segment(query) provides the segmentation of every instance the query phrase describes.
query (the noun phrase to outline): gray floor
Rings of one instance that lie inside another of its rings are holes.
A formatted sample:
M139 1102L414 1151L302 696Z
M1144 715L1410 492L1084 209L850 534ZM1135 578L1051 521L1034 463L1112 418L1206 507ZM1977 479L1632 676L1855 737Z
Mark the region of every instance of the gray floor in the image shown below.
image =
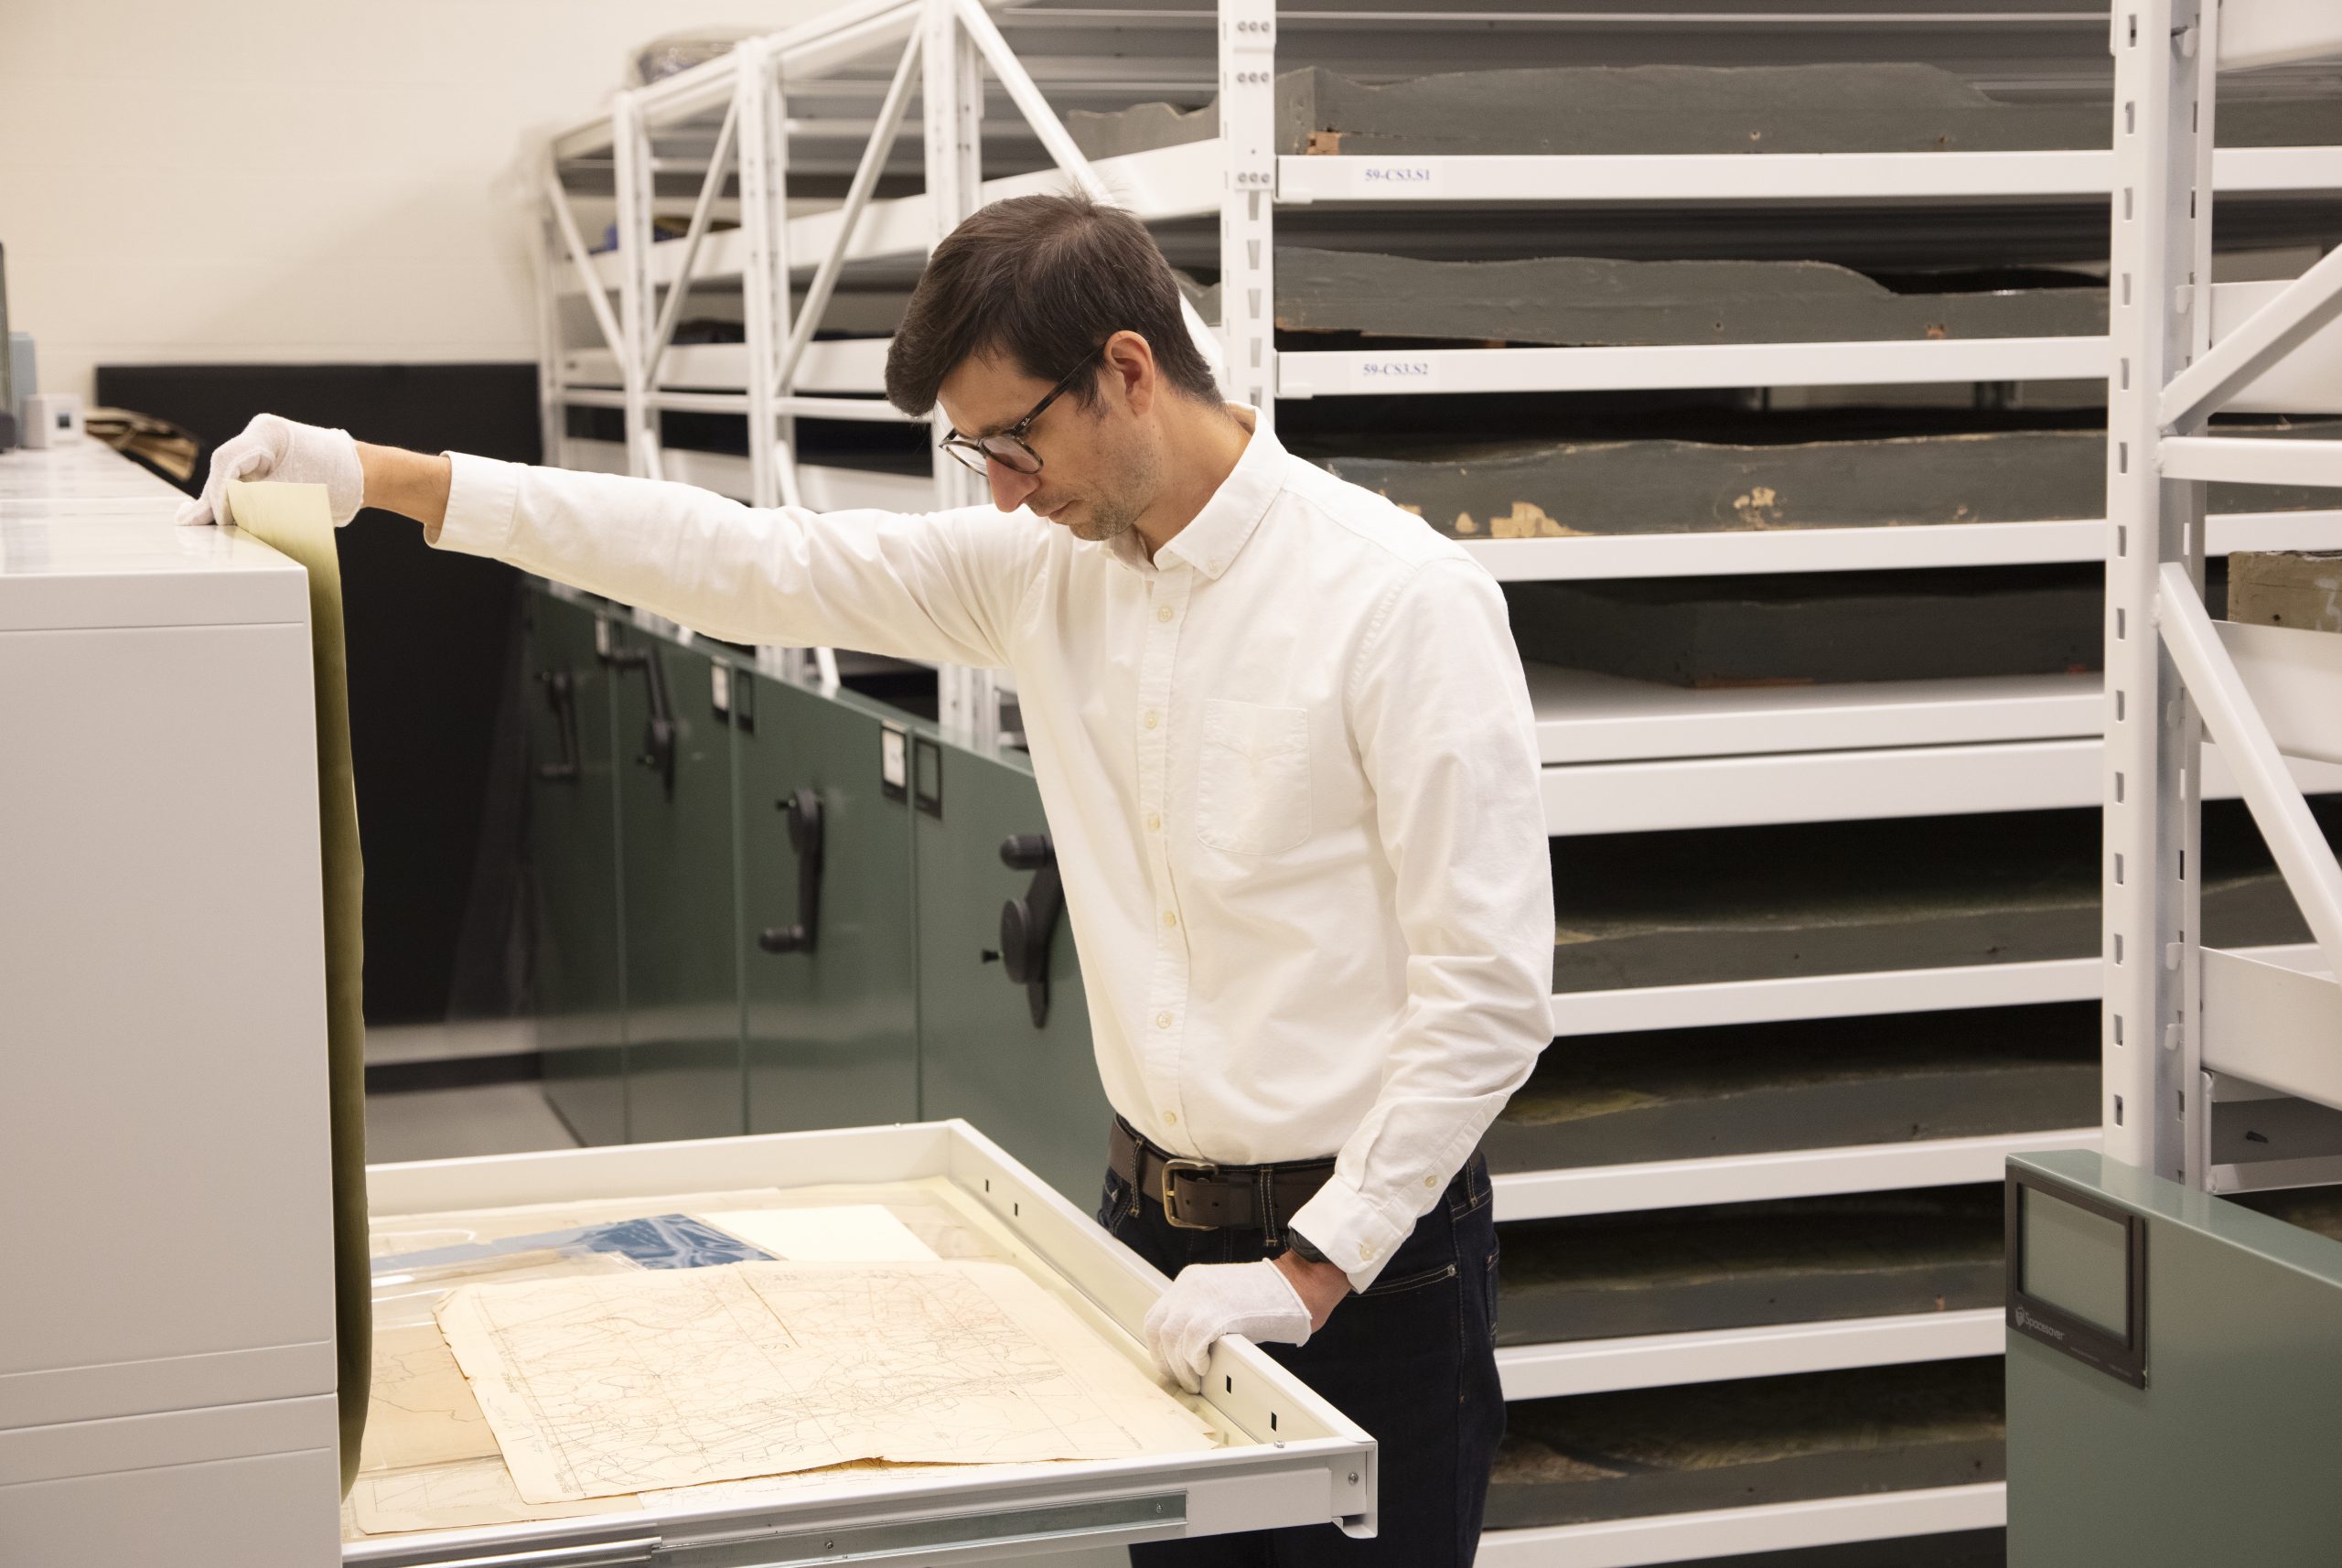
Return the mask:
M423 1025L372 1025L366 1029L365 1054L369 1065L491 1056L528 1054L538 1049L534 1021L527 1017Z
M538 1082L525 1081L461 1088L374 1094L368 1097L368 1162L383 1163L517 1153L574 1147L576 1141L544 1100Z

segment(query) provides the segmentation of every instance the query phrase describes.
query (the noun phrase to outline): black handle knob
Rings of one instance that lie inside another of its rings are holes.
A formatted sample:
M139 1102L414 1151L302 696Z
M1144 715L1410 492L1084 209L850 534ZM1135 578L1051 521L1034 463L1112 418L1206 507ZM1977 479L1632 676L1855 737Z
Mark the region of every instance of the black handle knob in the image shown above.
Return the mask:
M1000 847L1001 859L1009 868L1023 871L1037 871L1054 863L1053 843L1047 833L1011 835L1004 840Z
M776 800L776 807L789 816L789 838L798 863L798 920L790 926L769 928L758 933L758 948L768 953L814 952L817 947L821 880L823 875L824 843L823 807L813 790L801 789Z
M678 732L671 713L662 661L652 649L637 647L605 650L598 655L605 665L622 673L637 671L644 672L650 709L643 751L636 757L638 763L661 774L667 791L671 794L674 783Z
M1013 983L1028 984L1036 972L1046 972L1047 952L1043 950L1037 963L1034 950L1033 910L1027 898L1012 898L1003 905L999 932L1000 950L1007 976Z
M575 682L572 672L566 670L539 671L537 675L554 719L559 752L557 759L538 764L537 776L545 781L574 782L581 778L575 703Z
M1010 982L1026 988L1032 1020L1037 1029L1046 1025L1049 1005L1049 960L1054 933L1062 911L1062 886L1049 834L1011 834L1000 846L1001 860L1011 868L1033 872L1033 878L1025 897L1005 901L1001 911L998 951L984 950L984 961L1000 961Z
M814 935L802 925L767 928L758 934L757 942L761 951L773 954L814 951Z

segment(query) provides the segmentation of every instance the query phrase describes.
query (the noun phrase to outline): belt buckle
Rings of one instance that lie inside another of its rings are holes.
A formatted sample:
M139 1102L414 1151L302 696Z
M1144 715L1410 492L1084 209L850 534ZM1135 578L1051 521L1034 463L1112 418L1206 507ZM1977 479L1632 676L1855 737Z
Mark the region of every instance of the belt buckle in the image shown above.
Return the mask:
M1175 1228L1192 1230L1210 1230L1218 1227L1184 1219L1178 1214L1174 1177L1182 1170L1215 1176L1219 1168L1210 1162L1183 1157L1168 1157L1163 1162L1159 1195L1166 1221Z

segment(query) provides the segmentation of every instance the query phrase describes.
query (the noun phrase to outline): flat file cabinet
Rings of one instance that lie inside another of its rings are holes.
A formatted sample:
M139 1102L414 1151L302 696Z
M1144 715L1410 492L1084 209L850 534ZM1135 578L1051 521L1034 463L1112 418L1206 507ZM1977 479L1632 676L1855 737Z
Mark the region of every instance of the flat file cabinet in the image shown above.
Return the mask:
M1037 786L1023 762L934 744L922 736L912 759L918 901L922 1116L965 1119L986 1132L1049 1185L1086 1208L1093 1208L1105 1163L1109 1109L1099 1079L1075 944L1063 913L1053 908L1054 861L1010 865L1003 851L1014 838L1037 850L1047 832ZM1045 1007L1037 1006L1035 984L1019 973L1045 979ZM1027 955L1011 951L1020 935L1030 943ZM1012 899L1024 907L1016 916L1004 913Z
M918 1117L919 1043L910 807L885 788L881 764L887 722L876 703L820 694L744 669L733 673L731 695L739 766L744 918L737 933L744 985L747 1126L751 1133L782 1133Z
M619 931L618 823L610 673L599 659L610 635L606 612L539 591L524 595L528 731L529 853L536 1023L546 1097L580 1141L592 1145L624 1142L627 1136L624 1068L625 998Z
M725 710L715 705L719 668L728 682L729 666L719 657L613 620L606 659L612 681L625 989L625 1073L628 1141L638 1143L745 1133L740 1002L738 879L734 734Z
M1040 795L1024 753L956 746L922 720L857 693L812 691L759 670L747 650L646 630L624 609L539 583L527 596L531 818L537 1004L547 1097L583 1143L599 1144L962 1117L986 1126L1013 1155L1086 1208L1101 1179L1108 1109L1099 1082L1075 945L1056 885Z

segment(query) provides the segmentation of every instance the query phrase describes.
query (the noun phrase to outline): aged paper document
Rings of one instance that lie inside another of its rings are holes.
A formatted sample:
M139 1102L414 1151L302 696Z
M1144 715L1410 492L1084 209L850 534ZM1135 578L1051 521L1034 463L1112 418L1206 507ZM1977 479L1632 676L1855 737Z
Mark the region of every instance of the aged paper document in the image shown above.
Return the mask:
M696 1218L781 1259L797 1262L895 1262L933 1259L938 1255L882 1204L862 1204L829 1207L701 1212Z
M378 1329L373 1337L373 1369L370 1411L360 1466L361 1474L498 1455L497 1442L438 1327L425 1326Z
M641 1503L631 1498L600 1498L588 1502L531 1504L521 1498L502 1459L489 1457L409 1469L362 1473L348 1498L346 1521L365 1535L476 1527L639 1510Z
M533 1504L574 1500L822 1467L861 1459L953 1464L1106 1458L1213 1447L1211 1430L1012 1264L938 1262L894 1263L765 1263L462 1287L439 1308L439 1322L490 1426L521 1497Z
M230 521L306 569L308 578L317 736L327 1001L326 1033L331 1150L341 1481L347 1495L358 1469L370 1383L371 1291L365 1187L361 908L363 877L349 734L341 589L334 529L323 485L233 482L227 487Z

